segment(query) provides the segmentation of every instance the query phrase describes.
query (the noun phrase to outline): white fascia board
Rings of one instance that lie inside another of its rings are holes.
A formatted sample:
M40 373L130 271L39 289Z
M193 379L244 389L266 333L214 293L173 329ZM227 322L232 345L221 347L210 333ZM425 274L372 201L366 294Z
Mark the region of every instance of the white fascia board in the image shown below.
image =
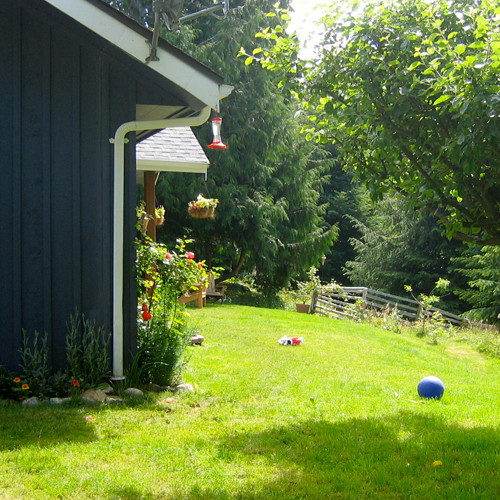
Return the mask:
M137 159L136 168L139 171L171 172L196 173L207 173L208 163L187 162L154 160L143 160Z
M86 0L45 0L45 1L119 48L140 62L144 63L149 55L150 49L146 39L138 33ZM220 99L228 95L232 89L230 86L218 84L207 75L197 71L195 67L173 55L161 47L158 47L157 54L159 61L151 61L148 66L161 75L184 89L206 105L218 110Z

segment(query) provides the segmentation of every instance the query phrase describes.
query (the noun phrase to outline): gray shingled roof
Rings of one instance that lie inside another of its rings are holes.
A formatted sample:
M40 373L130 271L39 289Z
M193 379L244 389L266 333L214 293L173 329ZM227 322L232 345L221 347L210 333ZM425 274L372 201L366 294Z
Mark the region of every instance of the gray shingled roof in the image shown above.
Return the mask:
M179 166L186 166L186 164L200 164L205 166L209 166L209 161L190 127L176 127L162 130L142 141L136 145L136 154L138 169L141 163L153 161L172 163L179 163Z

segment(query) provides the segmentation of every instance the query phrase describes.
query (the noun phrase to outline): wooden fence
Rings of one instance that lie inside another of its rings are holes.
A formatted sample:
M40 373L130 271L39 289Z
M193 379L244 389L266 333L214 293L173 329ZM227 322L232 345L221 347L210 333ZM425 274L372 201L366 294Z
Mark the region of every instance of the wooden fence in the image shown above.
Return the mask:
M327 315L334 315L340 317L357 318L360 314L360 308L367 308L381 311L385 310L390 311L397 310L397 314L402 318L411 321L415 321L423 315L431 315L436 312L440 313L442 318L447 322L457 326L470 326L492 328L491 326L472 322L466 319L438 308L431 307L424 311L421 303L415 300L397 296L365 287L342 287L329 292L322 291L319 295L313 298L311 306L311 312Z

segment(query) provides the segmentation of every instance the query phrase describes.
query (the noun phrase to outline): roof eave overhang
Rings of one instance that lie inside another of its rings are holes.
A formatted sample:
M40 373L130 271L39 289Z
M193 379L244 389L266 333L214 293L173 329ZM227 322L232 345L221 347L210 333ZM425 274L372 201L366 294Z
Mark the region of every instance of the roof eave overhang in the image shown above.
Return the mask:
M97 0L44 0L49 4L56 8L138 61L144 63L149 55L149 41L151 37L151 32L109 6ZM206 106L218 110L220 100L230 94L232 87L224 84L221 77L197 61L165 42L161 42L157 51L158 61L152 61L147 65L154 71L186 91Z

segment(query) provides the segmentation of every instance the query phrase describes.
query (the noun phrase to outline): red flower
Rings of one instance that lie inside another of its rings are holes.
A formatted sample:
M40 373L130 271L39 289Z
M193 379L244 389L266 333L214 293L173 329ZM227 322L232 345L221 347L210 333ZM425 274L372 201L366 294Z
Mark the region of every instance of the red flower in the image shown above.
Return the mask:
M72 384L74 387L78 387L80 385L78 380L74 380L73 379Z
M148 307L147 303L143 303L142 308L142 310L146 312L147 310L148 312Z
M144 321L147 321L151 319L152 317L151 313L149 311L145 311L142 313L142 317Z
M198 263L198 268L201 269L203 269L203 263L201 262Z
M189 260L193 260L195 258L195 254L191 252L187 252L186 255L187 259Z
M165 258L167 260L173 259L172 258L172 254L169 252L167 252Z
M365 308L366 307L364 303L362 303L361 306L363 308Z

